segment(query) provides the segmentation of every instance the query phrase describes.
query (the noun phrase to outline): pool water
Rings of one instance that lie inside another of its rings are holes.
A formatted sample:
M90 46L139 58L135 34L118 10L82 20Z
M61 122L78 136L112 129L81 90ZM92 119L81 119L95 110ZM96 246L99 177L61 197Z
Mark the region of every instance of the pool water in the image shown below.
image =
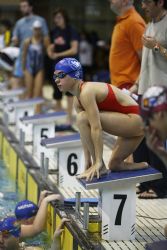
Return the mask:
M0 159L0 218L3 218L9 216L13 216L14 214L14 209L17 202L23 199L24 199L22 194L18 192L16 185L16 183L12 180L10 178L7 169L4 164L3 160ZM28 244L26 245L35 245L42 246L46 249L48 249L49 241L49 240L48 236L46 232L44 232L39 235L35 237L28 239L27 239L24 241Z

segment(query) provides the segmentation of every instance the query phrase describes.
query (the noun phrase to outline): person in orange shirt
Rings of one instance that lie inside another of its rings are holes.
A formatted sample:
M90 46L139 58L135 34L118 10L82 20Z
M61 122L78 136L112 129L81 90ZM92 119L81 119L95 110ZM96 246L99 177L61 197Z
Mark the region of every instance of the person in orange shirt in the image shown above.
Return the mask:
M145 23L142 17L138 14L133 5L133 0L109 0L111 9L117 16L117 21L112 34L110 51L109 60L110 73L111 83L121 89L123 88L130 89L137 80L139 75L140 70L142 45L142 36L144 33L145 27Z

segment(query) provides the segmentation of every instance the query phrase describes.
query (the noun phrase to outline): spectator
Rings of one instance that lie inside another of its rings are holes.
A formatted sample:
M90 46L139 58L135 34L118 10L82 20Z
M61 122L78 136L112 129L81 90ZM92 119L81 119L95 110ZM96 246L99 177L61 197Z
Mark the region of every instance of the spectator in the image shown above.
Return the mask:
M110 53L109 57L110 75L111 83L119 88L124 88L129 89L135 83L138 78L140 71L140 64L142 47L142 43L141 39L145 29L145 23L141 16L137 12L133 6L133 0L129 0L125 1L121 0L110 0L110 7L117 16L117 21L112 34Z
M19 19L16 23L15 28L14 26L12 41L15 46L19 46L20 48L20 54L16 61L15 66L14 73L14 77L11 81L13 87L18 87L21 83L23 80L22 57L22 46L25 39L32 37L33 29L32 27L34 22L37 20L42 24L42 30L44 38L44 43L47 47L49 45L49 41L48 30L46 22L43 17L38 16L33 13L33 2L35 1L29 0L20 0L20 9L23 16L23 18Z
M44 57L45 49L47 49L47 44L44 44L44 39L42 31L42 23L39 22L41 21L36 20L33 24L33 34L31 38L28 38L24 41L23 46L22 58L24 74L25 79L26 93L25 98L29 98L42 97L42 89L44 81ZM37 112L38 114L41 110L41 105L37 105L36 113Z
M0 51L4 48L9 46L11 41L11 33L10 28L11 30L11 25L9 20L0 20Z
M156 84L167 86L167 39L166 35L167 31L167 2L163 0L143 0L142 3L142 7L144 10L147 17L150 21L147 26L147 27L143 36L143 50L142 57L141 70L138 83L130 90L133 92L137 91L140 97L145 93L148 88ZM163 162L146 146L145 141L143 141L137 150L134 154L134 158L136 162L141 160L146 161L152 166L156 168L164 174L164 179L143 183L139 187L138 193L140 192L139 198L147 199L154 198L162 198L167 196L167 171L164 166Z
M89 80L91 80L91 76L93 63L93 48L90 42L89 41L89 37L87 33L88 32L82 31L80 35L79 52L79 59L82 66L83 67L84 79L88 81Z
M61 58L68 57L73 57L78 58L79 40L79 36L75 29L70 25L69 20L69 19L65 10L60 8L54 12L54 21L55 27L51 32L51 44L48 49L48 55L53 61L52 68L53 66L52 74L54 71L54 66ZM55 84L53 85L54 91L54 92L53 96L56 101L56 103L55 110L59 111L62 110L62 94L59 90ZM70 93L66 93L67 97L67 112L68 116L67 119L68 119L67 123L72 124L73 99L72 95Z

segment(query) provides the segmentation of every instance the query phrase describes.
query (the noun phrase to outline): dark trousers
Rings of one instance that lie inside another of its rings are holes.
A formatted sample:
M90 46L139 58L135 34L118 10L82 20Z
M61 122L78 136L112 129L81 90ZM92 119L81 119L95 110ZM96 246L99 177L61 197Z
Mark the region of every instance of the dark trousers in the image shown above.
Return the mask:
M158 180L151 181L145 182L140 184L140 189L144 191L149 189L153 189L159 196L166 196L167 194L167 170L165 166L161 160L147 147L145 139L143 139L143 140L136 150L133 154L134 162L140 162L144 161L146 162L153 167L163 173L163 178Z

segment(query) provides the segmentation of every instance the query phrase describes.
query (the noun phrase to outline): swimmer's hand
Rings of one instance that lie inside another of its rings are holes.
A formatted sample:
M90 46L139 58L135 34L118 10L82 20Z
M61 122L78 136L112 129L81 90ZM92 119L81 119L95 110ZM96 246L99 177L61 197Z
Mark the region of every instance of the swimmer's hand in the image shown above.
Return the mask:
M165 162L165 166L166 165L167 159L167 152L165 148L164 143L159 137L156 130L150 127L145 127L146 142L148 147L157 155L161 158L161 160Z
M71 221L67 218L63 218L61 221L61 223L55 231L53 238L55 239L56 238L60 237L62 233L63 231L64 233L64 229L63 229L66 222L70 222Z
M48 202L47 203L57 200L62 201L63 199L63 197L61 195L57 194L52 194L48 195L48 196L44 198L44 201Z
M105 168L106 170L107 171L106 167L105 167L103 162L101 163L97 163L92 166L83 173L76 177L79 179L86 178L86 181L91 181L93 178L94 177L96 176L99 180L100 176L101 169Z

